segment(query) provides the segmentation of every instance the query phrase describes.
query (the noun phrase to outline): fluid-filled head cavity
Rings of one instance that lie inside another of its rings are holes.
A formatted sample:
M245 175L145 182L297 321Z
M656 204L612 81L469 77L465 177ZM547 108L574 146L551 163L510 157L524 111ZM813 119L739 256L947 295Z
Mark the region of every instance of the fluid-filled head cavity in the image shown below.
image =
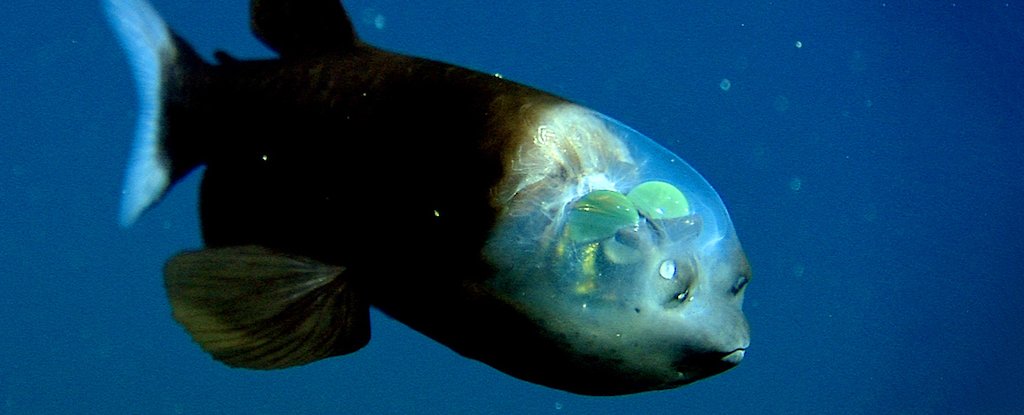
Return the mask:
M578 369L588 377L607 376L607 383L592 379L569 384L564 388L583 393L605 394L673 387L717 373L737 364L749 342L749 330L741 309L743 287L751 276L725 207L713 188L688 164L647 137L603 115L575 105L563 104L544 109L525 127L515 155L506 161L506 175L494 193L501 212L484 254L497 271L487 288L532 318L566 356L566 371Z

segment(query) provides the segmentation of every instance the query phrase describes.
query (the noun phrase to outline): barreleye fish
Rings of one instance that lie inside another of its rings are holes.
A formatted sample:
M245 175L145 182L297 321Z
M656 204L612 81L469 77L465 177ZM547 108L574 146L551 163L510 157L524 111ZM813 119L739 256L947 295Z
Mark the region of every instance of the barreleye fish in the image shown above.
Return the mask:
M245 60L217 51L212 62L203 59L143 0L104 0L108 17L129 57L142 105L122 196L121 222L129 226L186 175L203 165L199 212L205 247L173 256L165 265L164 280L174 317L205 351L228 366L257 369L287 368L357 351L370 340L369 308L373 307L459 353L523 380L580 394L614 395L677 387L724 371L740 363L749 344L749 326L740 308L751 273L725 206L711 186L688 164L647 137L606 116L559 97L492 75L436 61L384 51L359 40L339 0L252 0L250 9L253 34L278 55L275 59Z

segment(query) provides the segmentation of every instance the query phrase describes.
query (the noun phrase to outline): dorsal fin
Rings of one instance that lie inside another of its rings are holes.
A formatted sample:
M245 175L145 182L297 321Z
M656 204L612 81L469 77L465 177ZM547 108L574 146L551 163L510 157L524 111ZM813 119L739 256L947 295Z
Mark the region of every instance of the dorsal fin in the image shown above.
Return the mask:
M339 0L252 0L250 12L252 29L256 37L284 58L311 56L327 53L343 53L352 49L357 41L355 33L347 15Z

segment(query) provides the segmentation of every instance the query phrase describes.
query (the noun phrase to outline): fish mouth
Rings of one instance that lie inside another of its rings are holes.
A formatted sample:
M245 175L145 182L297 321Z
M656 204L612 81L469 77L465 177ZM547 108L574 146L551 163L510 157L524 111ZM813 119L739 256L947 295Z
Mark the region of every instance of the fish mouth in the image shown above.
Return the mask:
M704 353L698 356L691 356L683 362L678 362L675 369L680 373L685 375L686 380L682 383L689 383L699 379L708 377L716 374L721 373L733 368L739 364L745 355L746 347L741 347L729 351L721 352L710 352Z
M721 357L721 362L728 363L734 365L738 365L744 357L746 348L737 348Z

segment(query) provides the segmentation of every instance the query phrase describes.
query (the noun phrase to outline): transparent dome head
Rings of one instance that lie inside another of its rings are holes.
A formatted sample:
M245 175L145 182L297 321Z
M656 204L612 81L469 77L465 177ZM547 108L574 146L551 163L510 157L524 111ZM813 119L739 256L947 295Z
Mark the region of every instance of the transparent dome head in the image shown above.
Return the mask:
M704 356L709 349L724 355L746 347L749 340L747 325L740 309L743 289L750 272L724 205L711 185L687 163L646 136L602 114L574 105L562 104L540 112L513 158L506 162L506 173L494 196L502 212L483 254L497 271L487 286L494 294L534 318L539 327L565 343L572 353L619 361L623 371L654 373L652 382L684 383L712 374L687 362L689 356Z

